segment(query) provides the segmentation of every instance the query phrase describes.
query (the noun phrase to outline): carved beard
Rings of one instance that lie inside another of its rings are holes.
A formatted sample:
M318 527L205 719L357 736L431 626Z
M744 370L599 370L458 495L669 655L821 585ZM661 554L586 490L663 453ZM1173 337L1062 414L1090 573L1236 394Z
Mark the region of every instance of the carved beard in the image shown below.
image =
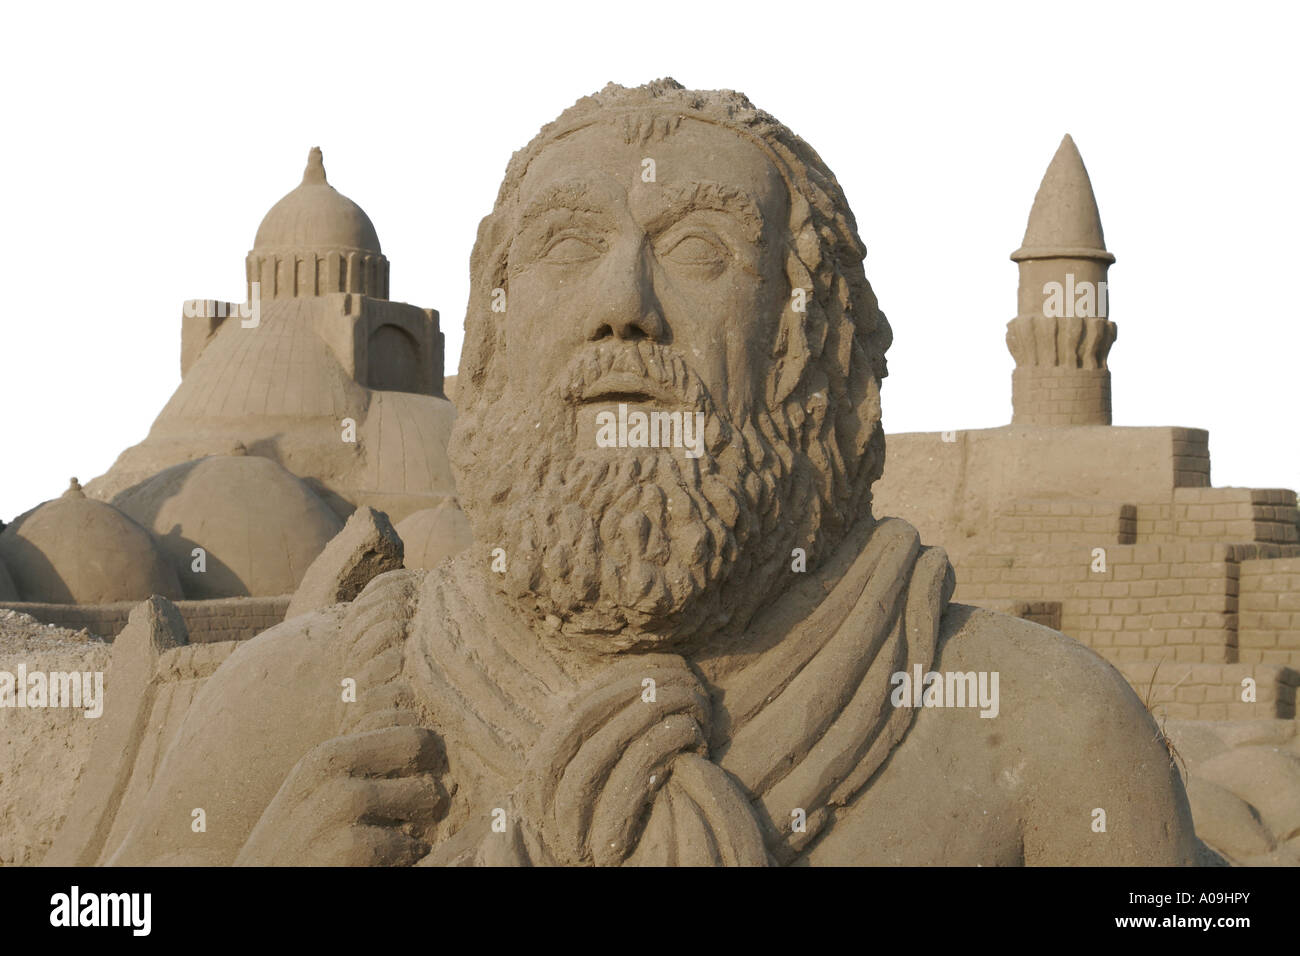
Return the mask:
M661 649L715 632L733 622L742 627L763 602L783 589L774 578L788 571L793 544L811 547L807 527L816 528L821 509L806 470L793 471L790 463L801 456L771 415L746 416L739 425L715 403L698 375L672 350L648 341L599 345L575 358L543 395L522 395L508 385L500 398L462 412L452 442L460 500L481 549L505 549L506 573L491 575L508 601L532 626L560 632L570 643L598 652ZM684 410L704 412L704 456L689 459L680 448L595 448L578 446L577 413L584 393L611 372L643 376L648 390L672 395ZM804 478L794 498L804 511L782 524L798 474Z

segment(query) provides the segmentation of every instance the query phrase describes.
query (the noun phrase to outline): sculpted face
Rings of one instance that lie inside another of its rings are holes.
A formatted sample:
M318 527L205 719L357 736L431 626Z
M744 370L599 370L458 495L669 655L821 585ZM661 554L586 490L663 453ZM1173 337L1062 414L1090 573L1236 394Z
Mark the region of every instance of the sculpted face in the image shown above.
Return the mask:
M605 348L616 351L638 342L654 343L682 357L697 373L714 401L745 417L763 397L780 312L789 295L779 238L788 225L789 201L786 185L763 152L731 131L688 119L662 142L628 144L612 122L587 127L547 148L530 167L520 189L518 225L509 252L506 350L533 358L521 371L524 393L540 395L573 360ZM621 396L649 409L678 403L626 375L582 400L588 407Z
M792 546L816 554L829 515L842 522L844 462L857 463L869 432L832 423L833 395L846 396L828 361L848 362L857 347L847 316L828 316L823 303L849 309L853 290L830 291L837 275L828 230L802 194L796 216L790 174L741 129L691 116L689 107L659 107L647 96L644 110L594 112L587 121L532 147L512 164L496 208L481 226L461 374L462 398L451 446L459 496L480 548L505 550L505 569L489 580L531 628L591 652L645 651L699 641L746 624L756 609L788 587ZM794 285L821 297L804 313L791 305ZM857 384L876 381L859 355ZM486 298L504 291L504 309L487 310ZM850 219L834 222L854 250ZM834 216L848 209L816 194ZM855 406L874 424L878 405ZM835 444L846 436L852 455Z

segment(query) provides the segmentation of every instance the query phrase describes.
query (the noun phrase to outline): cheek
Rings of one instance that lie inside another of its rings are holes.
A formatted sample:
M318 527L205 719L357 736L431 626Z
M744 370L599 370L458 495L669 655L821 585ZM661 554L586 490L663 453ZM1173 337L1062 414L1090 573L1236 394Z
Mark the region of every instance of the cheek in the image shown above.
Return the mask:
M786 283L770 275L764 282L749 272L738 272L711 282L674 284L669 322L673 328L676 347L686 355L708 384L716 399L723 399L729 404L747 404L764 399L764 375L771 362L771 356L783 309L787 304ZM725 395L718 390L725 382Z
M784 282L779 282L769 273L763 281L749 275L738 277L733 289L728 294L729 301L728 312L731 317L727 338L728 352L740 350L752 359L770 355L784 310L789 304Z
M509 277L508 314L511 324L526 327L534 334L563 335L566 329L578 329L594 305L598 306L602 298L603 275L600 263L582 263L564 267L535 265L524 268Z
M783 268L769 269L764 272L765 278L762 282L750 277L735 293L735 314L738 319L735 333L727 335L726 356L729 378L737 392L753 405L766 401L766 377L771 367L773 351L784 313L790 306L788 283L785 279Z
M506 303L506 312L496 318L504 322L507 353L518 357L511 370L512 378L536 384L544 383L568 357L574 347L573 340L581 326L579 307L587 298L582 293L582 282L558 284L545 280L541 269L526 269L510 277Z

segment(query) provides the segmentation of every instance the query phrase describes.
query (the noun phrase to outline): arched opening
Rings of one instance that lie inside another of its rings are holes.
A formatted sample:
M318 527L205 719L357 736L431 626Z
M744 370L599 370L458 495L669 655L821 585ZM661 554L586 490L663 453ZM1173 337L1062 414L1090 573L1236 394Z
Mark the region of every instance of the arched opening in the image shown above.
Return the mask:
M403 329L392 324L384 324L374 330L367 341L368 368L367 383L371 389L413 392L421 392L419 349L415 338Z

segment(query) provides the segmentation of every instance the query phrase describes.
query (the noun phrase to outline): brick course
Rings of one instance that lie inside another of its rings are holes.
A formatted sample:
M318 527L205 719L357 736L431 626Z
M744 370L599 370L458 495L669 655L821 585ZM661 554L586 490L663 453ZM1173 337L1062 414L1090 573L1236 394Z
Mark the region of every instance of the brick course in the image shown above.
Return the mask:
M245 640L281 622L288 607L291 595L273 597L235 598L174 602L187 626L192 644ZM125 627L130 611L139 602L123 602L100 605L71 605L30 602L4 602L0 606L28 614L40 622L75 630L83 629L110 641Z

